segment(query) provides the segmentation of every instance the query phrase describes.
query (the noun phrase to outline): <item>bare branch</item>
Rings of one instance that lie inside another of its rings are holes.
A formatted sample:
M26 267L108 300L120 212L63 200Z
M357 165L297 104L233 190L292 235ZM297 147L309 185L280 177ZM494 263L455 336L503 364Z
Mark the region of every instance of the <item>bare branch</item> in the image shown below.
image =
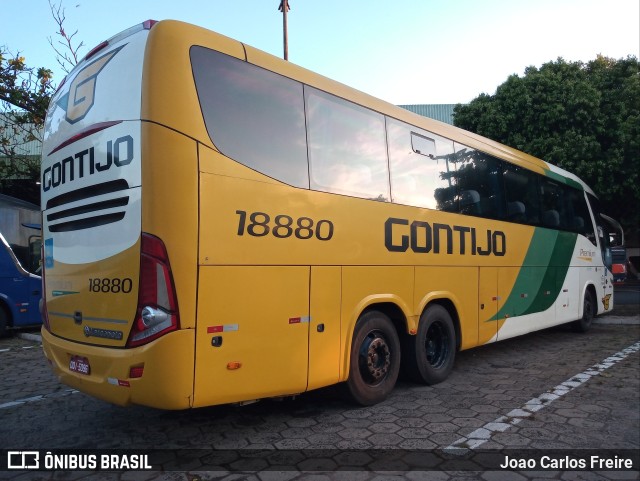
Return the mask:
M56 59L58 63L65 72L69 73L78 62L78 52L85 45L82 41L76 46L74 46L74 38L78 32L77 30L70 34L68 34L64 27L64 23L66 20L65 11L62 6L62 2L58 4L52 2L52 0L48 0L52 16L58 27L56 34L61 38L56 42L63 48L56 47L52 38L48 37L49 44L56 53Z

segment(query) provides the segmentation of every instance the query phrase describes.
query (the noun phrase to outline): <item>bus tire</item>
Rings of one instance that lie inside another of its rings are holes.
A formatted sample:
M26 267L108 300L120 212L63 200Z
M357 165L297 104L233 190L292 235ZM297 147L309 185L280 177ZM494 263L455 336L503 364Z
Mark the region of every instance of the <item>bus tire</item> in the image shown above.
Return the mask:
M400 344L397 332L388 316L378 311L368 311L357 320L352 341L348 380L346 382L346 389L348 397L356 403L365 406L369 406L383 401L393 389L398 377L400 366Z
M0 338L5 336L6 333L9 320L9 316L6 311L4 306L0 303Z
M581 319L575 321L571 324L574 331L582 333L586 332L590 329L596 314L596 307L597 309L595 298L591 289L587 289L585 293L583 304L583 315Z
M440 305L436 304L428 306L421 316L416 336L406 336L403 352L403 373L411 380L429 385L440 383L448 377L454 366L456 347L456 336L452 318L447 309Z

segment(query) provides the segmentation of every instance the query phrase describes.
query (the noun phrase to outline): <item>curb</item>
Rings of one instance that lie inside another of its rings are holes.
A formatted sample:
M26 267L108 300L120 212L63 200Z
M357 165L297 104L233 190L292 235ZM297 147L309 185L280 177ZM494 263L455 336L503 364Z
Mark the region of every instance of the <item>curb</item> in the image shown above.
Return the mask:
M608 317L610 315L616 317L623 316L627 316L636 317L640 316L640 306L637 304L631 304L627 305L616 305L613 310L611 314L607 314Z
M16 337L26 340L38 342L42 343L42 339L40 334L17 332Z
M594 320L594 324L607 325L640 325L640 315L619 315L610 315L599 317Z

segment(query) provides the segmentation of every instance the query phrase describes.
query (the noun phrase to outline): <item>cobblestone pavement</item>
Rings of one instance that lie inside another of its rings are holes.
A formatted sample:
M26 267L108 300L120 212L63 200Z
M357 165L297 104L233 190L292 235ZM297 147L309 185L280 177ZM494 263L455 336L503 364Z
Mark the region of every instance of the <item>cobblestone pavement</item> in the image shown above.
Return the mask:
M487 481L537 479L589 480L640 479L639 471L561 470L478 471L477 453L539 460L542 453L559 458L596 454L638 458L640 448L640 315L622 325L612 316L586 334L576 334L563 326L459 353L453 373L445 383L430 387L401 382L387 401L368 408L355 407L339 397L336 387L305 394L295 400L265 401L244 407L222 406L170 413L142 407L120 408L86 396L59 384L51 373L37 341L12 338L0 340L0 447L13 450L129 449L139 452L149 449L163 449L150 454L153 466L162 466L164 472L150 471L92 473L88 471L27 472L0 471L0 479L30 480L49 479L163 480L194 481L213 479L290 480L363 480L419 479L452 480L483 479Z

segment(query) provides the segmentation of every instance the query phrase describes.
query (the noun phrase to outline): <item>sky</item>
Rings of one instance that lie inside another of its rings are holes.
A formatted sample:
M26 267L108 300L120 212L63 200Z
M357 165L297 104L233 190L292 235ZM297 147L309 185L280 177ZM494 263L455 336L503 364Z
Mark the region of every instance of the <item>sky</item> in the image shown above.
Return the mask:
M467 103L482 93L492 94L512 74L523 75L526 68L559 59L588 62L600 54L617 59L633 55L640 59L640 0L289 0L289 61L395 104L434 104ZM100 42L129 27L148 19L175 19L195 24L228 36L280 57L283 53L282 15L278 10L280 0L62 0L66 18L64 26L68 32L78 31L74 38L86 44L79 52L85 54ZM53 69L56 84L65 76L47 39L57 42L56 27L47 0L0 0L0 44L13 53L20 52L29 66L44 66Z

